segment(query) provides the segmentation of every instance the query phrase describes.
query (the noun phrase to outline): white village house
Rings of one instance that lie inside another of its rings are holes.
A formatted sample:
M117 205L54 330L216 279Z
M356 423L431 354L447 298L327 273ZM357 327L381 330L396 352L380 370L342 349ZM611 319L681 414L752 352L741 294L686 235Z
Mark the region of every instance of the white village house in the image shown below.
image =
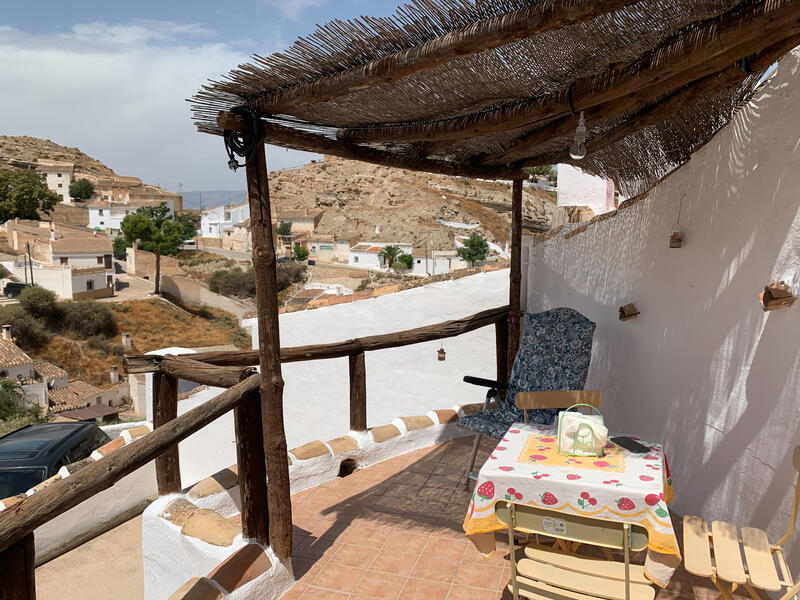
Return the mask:
M220 206L208 209L202 211L199 236L208 238L223 238L225 229L232 227L237 224L249 219L249 205L246 203L236 205L233 204Z
M351 266L376 270L384 270L388 269L385 258L380 255L381 250L387 246L397 246L405 254L413 254L413 245L408 243L386 242L361 242L349 249L349 259L348 264Z
M49 189L57 194L60 202L70 203L69 187L73 180L74 166L72 163L49 161L39 160L37 164L36 170L44 175L46 185Z

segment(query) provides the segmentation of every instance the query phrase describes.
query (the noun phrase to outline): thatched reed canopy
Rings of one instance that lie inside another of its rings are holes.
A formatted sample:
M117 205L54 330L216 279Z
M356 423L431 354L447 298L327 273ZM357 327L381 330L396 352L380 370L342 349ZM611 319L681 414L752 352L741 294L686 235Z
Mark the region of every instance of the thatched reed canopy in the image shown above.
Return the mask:
M613 178L623 195L639 194L683 162L729 120L736 107L747 101L768 67L800 41L800 0L414 0L390 17L329 22L284 52L265 57L257 55L219 81L209 82L190 100L198 130L217 134L236 125L236 119L219 113L243 104L252 108L266 121L267 143L424 171L476 177L517 178L524 167L557 162L573 163L590 172ZM578 162L571 159L568 152L582 110L588 127L587 156Z

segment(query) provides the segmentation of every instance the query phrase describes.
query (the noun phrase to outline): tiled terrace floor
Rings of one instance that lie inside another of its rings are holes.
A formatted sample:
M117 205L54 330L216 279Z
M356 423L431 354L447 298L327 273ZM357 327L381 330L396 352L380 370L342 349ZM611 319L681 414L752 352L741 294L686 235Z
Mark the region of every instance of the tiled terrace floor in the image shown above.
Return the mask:
M298 583L283 596L283 600L372 599L432 600L505 600L513 597L505 588L510 576L506 533L498 534L498 552L489 560L484 559L466 538L461 527L471 495L459 481L467 460L472 438L463 438L395 458L293 496L294 539L293 566ZM679 569L667 590L659 591L656 600L713 600L718 595L709 582L704 582ZM487 439L478 457L478 465L485 461L494 443Z

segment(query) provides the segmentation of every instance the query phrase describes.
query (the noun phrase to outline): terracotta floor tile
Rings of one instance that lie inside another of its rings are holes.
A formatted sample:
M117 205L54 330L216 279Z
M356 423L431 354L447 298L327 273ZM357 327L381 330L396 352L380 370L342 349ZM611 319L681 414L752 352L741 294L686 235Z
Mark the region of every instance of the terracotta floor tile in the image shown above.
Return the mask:
M450 587L449 584L439 583L416 579L409 579L401 592L400 598L403 600L445 600L449 592Z
M361 546L357 546L348 544L342 544L333 555L329 558L329 564L340 564L357 567L366 568L370 565L378 553L378 549Z
M311 581L311 586L325 588L331 590L348 593L352 592L366 571L362 569L339 564L327 563Z
M385 573L406 576L410 575L419 558L419 554L408 554L393 552L384 552L377 556L369 568L370 570Z
M344 600L349 598L349 594L325 589L321 589L309 586L301 596L301 600Z
M280 597L280 600L295 600L299 599L302 594L307 588L306 584L300 583L296 583L290 590Z
M425 534L409 533L401 531L394 531L386 543L386 547L391 549L394 552L399 552L415 554L420 554L428 541L430 534Z
M298 557L302 558L318 560L323 558L327 560L333 555L340 544L314 538L308 538L292 550L292 555Z
M451 583L455 576L459 565L459 561L432 555L423 555L412 571L411 576L416 578L445 583Z
M293 557L291 558L294 576L297 581L310 582L321 568L325 561L321 560L317 560L299 557Z
M354 527L347 539L347 543L355 545L376 548L382 547L393 531L389 526L373 526L358 522Z
M479 588L492 591L497 591L504 569L499 566L483 565L472 563L462 563L455 577L454 584L475 588Z
M361 580L354 590L354 595L363 595L367 597L378 598L384 600L395 600L399 595L406 582L407 578L403 576L393 575L382 573L368 572Z
M479 589L456 585L453 585L447 598L447 600L497 600L499 593L495 590L491 591Z
M467 547L468 541L465 535L461 540L436 537L431 537L422 554L426 556L436 557L454 562L459 563L463 556Z

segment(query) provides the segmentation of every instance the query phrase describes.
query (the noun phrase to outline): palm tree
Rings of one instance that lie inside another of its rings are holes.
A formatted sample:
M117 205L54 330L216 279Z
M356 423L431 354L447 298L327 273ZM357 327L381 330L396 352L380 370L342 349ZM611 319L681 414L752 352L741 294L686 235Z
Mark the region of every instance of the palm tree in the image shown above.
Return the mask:
M397 259L403 252L400 247L393 245L388 245L379 250L378 256L385 260L389 268L392 268L394 264Z

